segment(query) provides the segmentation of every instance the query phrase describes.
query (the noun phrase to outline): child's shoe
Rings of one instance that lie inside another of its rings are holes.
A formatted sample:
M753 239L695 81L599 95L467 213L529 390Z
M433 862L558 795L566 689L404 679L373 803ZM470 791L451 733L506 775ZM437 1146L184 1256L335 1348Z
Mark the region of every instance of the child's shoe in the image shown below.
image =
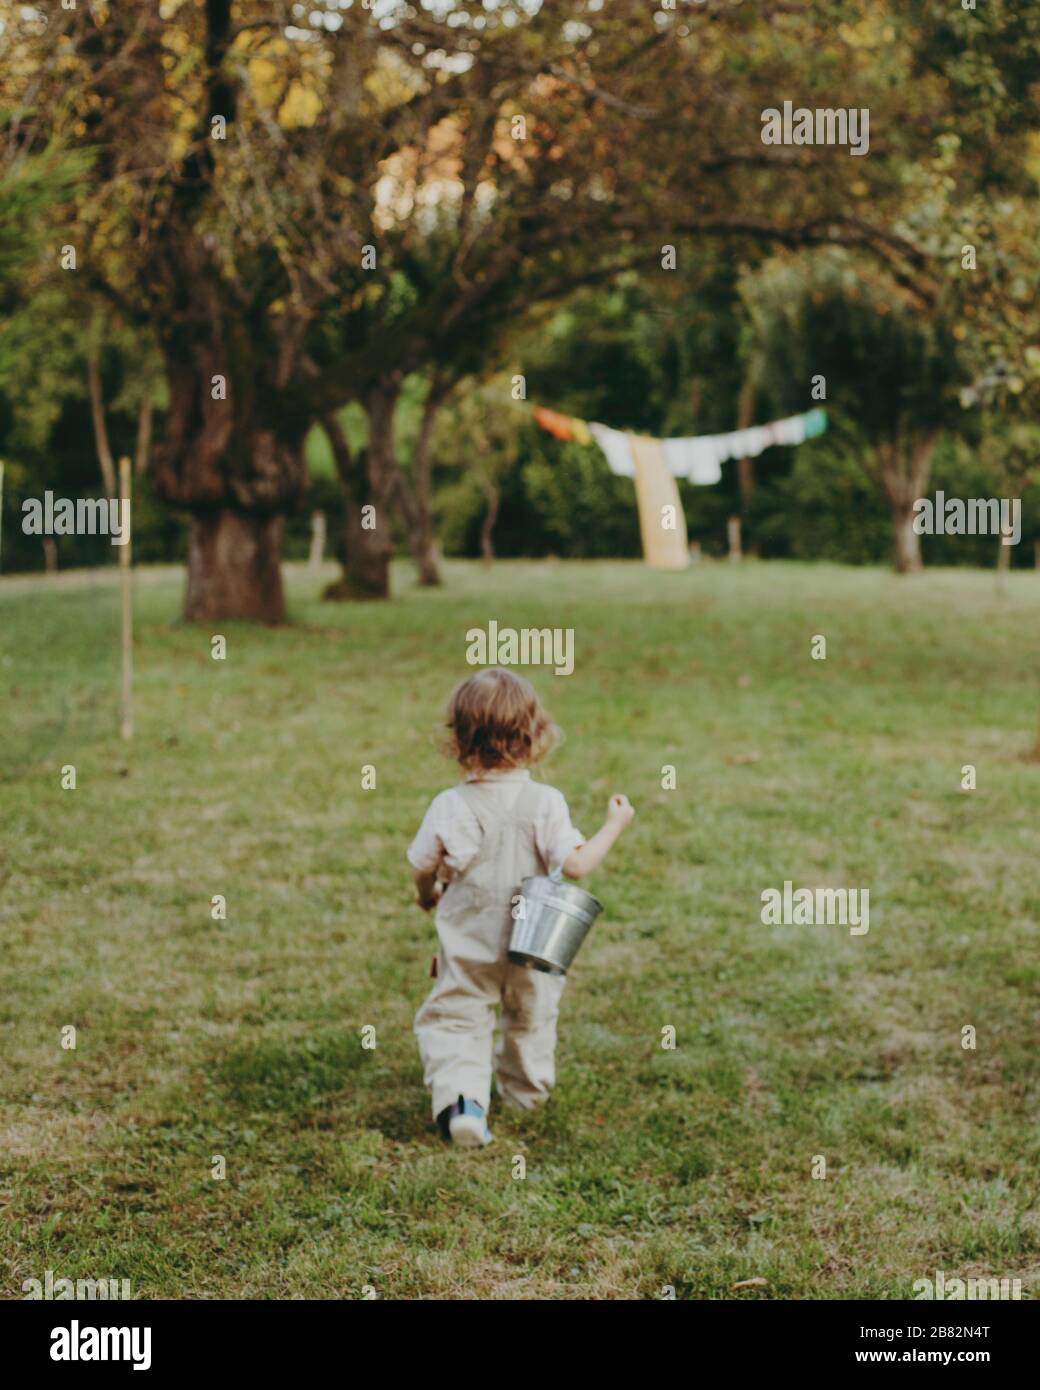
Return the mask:
M461 1148L477 1148L490 1144L493 1137L488 1126L485 1110L479 1104L460 1095L457 1102L441 1111L436 1120L443 1137Z

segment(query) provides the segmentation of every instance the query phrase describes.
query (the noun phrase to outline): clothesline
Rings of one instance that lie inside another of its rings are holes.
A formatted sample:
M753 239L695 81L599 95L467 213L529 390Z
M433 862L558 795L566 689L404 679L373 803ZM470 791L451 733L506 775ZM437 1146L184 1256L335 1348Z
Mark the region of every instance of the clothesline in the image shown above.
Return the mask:
M721 480L721 463L732 459L756 457L769 447L798 445L825 432L827 428L827 412L821 408L765 424L723 434L670 438L655 440L615 430L597 422L586 422L536 405L533 412L536 423L559 440L596 444L601 448L612 472L620 476L636 477L634 440L645 439L660 446L665 464L672 475L699 485L711 485Z

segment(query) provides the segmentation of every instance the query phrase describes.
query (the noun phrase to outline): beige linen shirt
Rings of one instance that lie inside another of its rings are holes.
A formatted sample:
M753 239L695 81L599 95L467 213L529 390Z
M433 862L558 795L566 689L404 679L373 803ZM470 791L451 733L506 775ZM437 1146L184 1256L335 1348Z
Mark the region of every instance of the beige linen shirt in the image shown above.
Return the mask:
M408 862L418 871L428 871L439 868L440 876L449 881L466 870L481 845L481 829L459 788L453 787L438 794L433 800L407 853ZM536 784L541 796L534 822L535 840L540 854L552 872L561 867L573 850L584 843L584 837L571 822L568 804L560 791L546 784ZM478 781L493 788L496 806L505 813L514 805L524 784L531 781L529 769L510 769L501 771L483 771L467 774L466 782Z

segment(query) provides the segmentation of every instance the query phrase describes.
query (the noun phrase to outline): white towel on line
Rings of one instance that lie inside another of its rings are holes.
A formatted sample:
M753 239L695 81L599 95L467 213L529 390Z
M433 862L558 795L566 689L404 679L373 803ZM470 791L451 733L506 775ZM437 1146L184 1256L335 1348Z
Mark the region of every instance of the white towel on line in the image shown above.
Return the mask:
M805 415L797 415L764 425L724 434L672 438L659 440L669 472L696 485L709 486L721 481L721 463L732 459L756 457L772 445L787 446L801 444L805 439ZM605 456L612 472L618 476L635 477L635 466L629 434L589 421L589 429Z

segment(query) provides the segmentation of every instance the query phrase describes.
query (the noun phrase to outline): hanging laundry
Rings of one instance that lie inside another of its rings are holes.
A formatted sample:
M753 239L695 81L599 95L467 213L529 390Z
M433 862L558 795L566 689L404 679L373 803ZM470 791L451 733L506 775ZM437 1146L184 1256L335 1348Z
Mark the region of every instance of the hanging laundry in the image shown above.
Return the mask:
M585 445L594 443L588 424L583 420L573 417L569 417L541 406L534 406L533 413L536 423L542 428L559 440L566 442L575 442Z
M800 415L775 422L772 427L772 442L777 445L788 446L797 445L805 441L805 417Z
M794 446L824 433L827 428L827 411L818 408L807 413L725 434L667 438L660 441L666 466L673 475L700 486L713 485L721 480L721 464L732 459L754 458L771 446ZM635 465L631 443L632 436L595 422L585 423L536 406L535 419L557 438L586 442L586 430L602 450L612 472L620 476L635 477Z
M662 570L679 570L687 568L690 561L685 517L675 480L666 464L661 441L643 436L628 436L635 469L635 484L644 558L649 567Z
M551 434L557 439L565 442L570 441L574 438L571 418L541 406L535 406L533 412L535 421L542 429Z
M827 431L827 415L823 409L724 434L658 439L621 432L597 422L586 422L539 407L533 408L536 422L559 440L598 444L613 475L634 478L644 554L650 567L670 570L685 569L690 563L685 518L674 478L683 478L696 485L707 486L720 482L723 461L756 457L771 446L794 446ZM665 507L674 507L675 530L662 526Z
M662 440L664 457L670 472L677 477L684 477L692 483L703 486L712 485L722 480L719 454L714 437L709 436L683 438L679 437Z
M593 438L604 454L611 472L619 476L635 477L635 466L630 441L630 436L595 422L589 422L589 429Z

